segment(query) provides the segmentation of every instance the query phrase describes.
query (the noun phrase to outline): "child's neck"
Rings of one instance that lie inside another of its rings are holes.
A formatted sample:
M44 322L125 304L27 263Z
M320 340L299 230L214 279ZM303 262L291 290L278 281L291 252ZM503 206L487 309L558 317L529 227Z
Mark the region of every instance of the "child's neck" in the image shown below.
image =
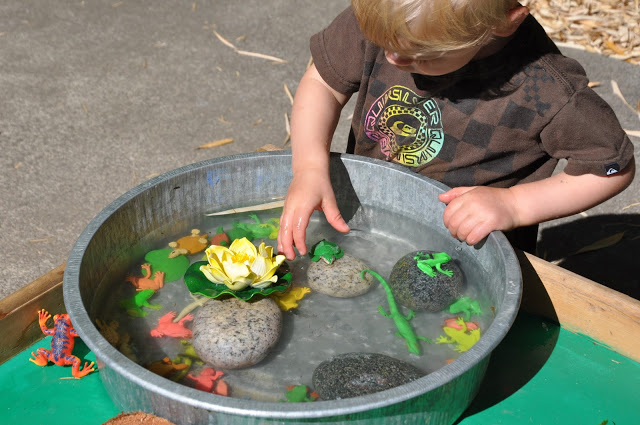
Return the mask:
M501 50L514 36L513 35L508 37L493 37L486 45L482 47L474 57L473 60L477 60L485 58L495 54Z

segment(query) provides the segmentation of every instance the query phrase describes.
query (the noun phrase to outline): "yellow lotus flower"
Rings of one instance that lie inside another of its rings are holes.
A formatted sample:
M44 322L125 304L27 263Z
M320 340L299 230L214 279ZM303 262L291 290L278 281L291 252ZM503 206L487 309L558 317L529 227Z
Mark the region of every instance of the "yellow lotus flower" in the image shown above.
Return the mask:
M200 269L208 280L214 283L226 285L231 290L241 290L249 286L257 288L265 288L276 282L278 278L274 273L283 262L286 256L280 255L273 256L273 246L266 246L263 241L258 248L246 238L234 240L228 248L223 246L213 245L206 249L205 253L209 264L201 266Z

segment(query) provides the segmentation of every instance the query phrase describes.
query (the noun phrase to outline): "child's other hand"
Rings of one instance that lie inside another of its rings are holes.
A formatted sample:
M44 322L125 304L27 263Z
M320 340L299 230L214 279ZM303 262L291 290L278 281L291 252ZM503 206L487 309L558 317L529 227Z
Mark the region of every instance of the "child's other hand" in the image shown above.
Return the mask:
M471 245L478 243L490 233L495 230L509 230L519 226L519 222L516 211L515 198L509 189L475 186L477 187L457 187L439 195L439 200L447 204L443 216L444 225L450 232L452 236Z
M277 245L278 251L284 254L288 260L293 260L296 255L294 249L294 245L302 256L308 252L305 242L306 232L310 217L314 210L323 211L329 223L337 230L344 233L349 232L349 227L342 217L337 205L332 187L326 170L307 169L303 172L295 175L289 187L283 211L280 220L280 226Z

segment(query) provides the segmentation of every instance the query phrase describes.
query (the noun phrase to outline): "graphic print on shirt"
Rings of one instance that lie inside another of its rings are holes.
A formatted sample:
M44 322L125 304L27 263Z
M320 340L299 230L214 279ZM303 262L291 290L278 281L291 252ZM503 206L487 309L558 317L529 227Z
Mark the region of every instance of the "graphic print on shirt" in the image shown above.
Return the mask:
M396 85L388 88L381 96L374 101L365 117L364 131L368 138L379 143L382 152L387 158L404 165L414 167L425 165L437 156L441 149L444 139L440 109L435 99L420 97L412 90L403 86Z

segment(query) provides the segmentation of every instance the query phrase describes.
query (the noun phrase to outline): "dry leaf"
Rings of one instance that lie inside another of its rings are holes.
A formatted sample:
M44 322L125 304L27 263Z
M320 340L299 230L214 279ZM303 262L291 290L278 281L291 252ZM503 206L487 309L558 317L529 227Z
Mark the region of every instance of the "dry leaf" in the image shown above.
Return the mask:
M222 146L234 142L234 138L226 138L214 141L213 141L199 146L197 149L205 149Z
M627 53L624 49L620 47L616 44L610 39L604 41L605 45L611 49L611 50L620 55L623 55Z
M266 144L256 150L256 152L271 151L278 151L283 149L279 147L272 144Z
M594 251L612 246L620 242L624 236L625 232L623 231L607 237L600 240L594 243L580 249L573 255Z

